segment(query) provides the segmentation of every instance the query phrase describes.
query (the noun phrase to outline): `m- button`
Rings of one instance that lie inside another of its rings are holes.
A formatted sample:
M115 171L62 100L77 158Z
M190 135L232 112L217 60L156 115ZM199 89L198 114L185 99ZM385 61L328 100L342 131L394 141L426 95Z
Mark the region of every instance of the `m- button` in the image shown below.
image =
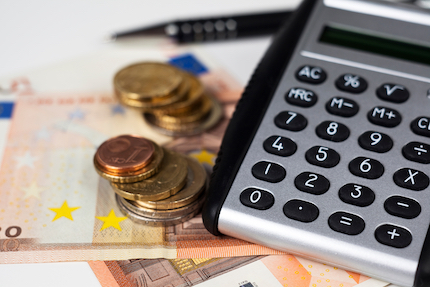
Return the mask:
M385 224L380 226L376 229L374 234L377 241L385 245L397 248L402 248L406 247L410 244L412 240L412 236L410 232L404 228L397 226L389 224Z
M305 65L305 66L300 67L296 72L296 76L297 80L313 84L319 84L325 81L326 77L327 77L326 73L322 68L314 66Z

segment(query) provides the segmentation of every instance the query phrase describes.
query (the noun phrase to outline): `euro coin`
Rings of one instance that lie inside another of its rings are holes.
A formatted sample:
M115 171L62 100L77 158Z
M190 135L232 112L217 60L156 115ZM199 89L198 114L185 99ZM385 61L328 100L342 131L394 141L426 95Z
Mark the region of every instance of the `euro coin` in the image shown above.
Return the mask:
M154 147L153 157L151 161L147 165L142 168L138 170L131 171L119 173L115 173L110 170L103 169L105 168L99 164L94 156L94 165L96 170L99 175L108 180L112 182L119 183L130 183L140 181L150 177L154 175L158 170L160 166L164 156L164 151L161 147L156 144L152 142Z
M198 163L197 160L187 156L186 158L188 165L188 169L187 182L183 189L176 194L172 196L162 200L156 201L146 201L136 200L135 203L136 206L146 208L158 210L173 209L180 208L189 204L196 200L201 193L205 190L207 182L207 175L206 171L201 164Z
M156 174L142 181L130 183L116 183L112 182L111 184L115 192L122 197L132 200L161 200L173 195L180 191L186 183L187 175L187 162L183 155L168 150L164 150L164 157L159 170Z
M181 71L169 64L154 62L143 62L128 66L118 71L114 78L114 88L117 95L124 96L131 99L146 101L159 101L171 95L179 86L183 80Z

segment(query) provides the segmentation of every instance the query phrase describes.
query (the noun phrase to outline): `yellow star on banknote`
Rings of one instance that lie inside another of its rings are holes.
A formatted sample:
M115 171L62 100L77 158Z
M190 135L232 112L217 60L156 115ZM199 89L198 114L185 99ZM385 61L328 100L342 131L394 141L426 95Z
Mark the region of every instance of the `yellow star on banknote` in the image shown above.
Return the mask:
M54 221L62 217L65 217L73 221L72 212L80 208L81 207L69 207L66 200L64 202L60 208L48 208L52 211L56 212L56 214L53 220L51 221Z
M98 219L102 221L103 221L103 225L100 231L105 229L109 227L113 227L119 230L120 231L122 231L121 227L118 223L128 218L126 217L117 217L115 214L114 210L112 209L109 214L109 215L105 217L97 216L95 217Z
M27 187L22 187L21 189L26 192L25 193L24 199L26 199L30 197L35 197L39 199L40 199L40 194L43 189L42 189L38 186L36 181L34 181Z
M191 154L191 156L197 159L201 164L206 163L213 167L214 163L214 160L215 154L208 152L207 151L203 149L200 153Z

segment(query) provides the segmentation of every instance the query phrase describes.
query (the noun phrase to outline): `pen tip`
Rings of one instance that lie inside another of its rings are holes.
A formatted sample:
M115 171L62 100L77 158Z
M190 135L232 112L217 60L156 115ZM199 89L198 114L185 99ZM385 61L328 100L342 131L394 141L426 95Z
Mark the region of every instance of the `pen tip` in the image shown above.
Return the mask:
M117 34L115 33L109 33L111 34L106 34L103 38L103 42L106 43L113 42L117 40Z

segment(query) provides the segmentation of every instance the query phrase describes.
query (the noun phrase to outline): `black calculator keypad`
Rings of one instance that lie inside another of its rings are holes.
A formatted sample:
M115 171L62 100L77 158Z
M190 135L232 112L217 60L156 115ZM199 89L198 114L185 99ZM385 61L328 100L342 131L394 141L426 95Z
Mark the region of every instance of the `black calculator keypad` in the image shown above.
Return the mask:
M416 134L419 135L427 137L430 137L430 119L429 117L421 116L412 121L410 126L412 131Z
M369 206L374 202L375 198L375 193L368 187L358 184L350 183L343 186L339 189L339 197L343 202L354 205L362 207Z
M402 85L389 83L385 83L380 86L376 91L377 96L382 100L391 102L396 103L402 103L408 100L410 94L409 93L408 89Z
M323 122L317 126L316 130L316 134L321 138L327 140L335 142L341 142L345 140L349 137L350 133L349 128L346 126L344 124L332 121L325 121Z
M323 176L319 174L308 172L303 172L296 177L294 183L297 189L301 191L313 194L318 195L322 194L328 191L330 184L329 180Z
M261 189L255 188L248 188L244 190L243 190L240 195L240 202L246 206L260 210L264 210L268 209L273 206L275 200L273 195L269 192Z
M315 146L311 148L305 153L305 157L307 161L311 164L327 168L330 168L335 166L339 163L340 159L340 155L334 150L330 148L321 146Z
M266 152L280 156L286 157L291 155L295 153L297 149L297 145L295 142L288 138L280 136L275 135L268 138L264 141L263 146Z
M289 201L285 204L283 208L283 212L287 217L291 219L296 220L303 222L311 222L317 219L319 215L319 210L317 206L309 202L301 200L295 199Z
M401 123L402 117L400 113L396 110L386 107L379 106L375 107L369 111L367 116L369 121L374 124L377 125L385 127L395 127Z
M377 241L385 245L397 248L404 248L408 246L412 241L412 236L410 232L406 229L402 227L389 224L384 224L377 227L374 234Z
M410 142L402 148L402 153L405 158L412 161L421 163L428 164L430 163L430 145L420 142Z
M401 187L412 190L419 191L423 190L429 186L429 177L424 173L420 171L414 169L406 168L402 168L395 172L393 176L393 179L396 184Z
M286 170L280 165L272 162L265 161L261 161L257 163L252 167L252 173L255 178L269 182L275 183L281 181L285 178L286 174Z
M364 157L357 157L350 162L348 166L351 173L357 176L369 179L376 179L382 176L384 172L384 166L378 161L377 160Z
M318 97L317 96L313 91L304 89L305 88L291 88L285 95L285 99L289 104L302 107L310 107L314 105L317 101Z
M295 75L296 75L297 80L308 83L313 84L319 84L325 81L327 75L326 73L322 68L314 66L306 65L301 67L297 70Z
M331 215L328 220L328 224L332 230L349 235L355 235L359 234L363 231L365 227L365 223L363 219L356 215L345 212L336 212Z
M336 80L335 84L338 89L344 91L352 93L361 93L365 91L366 90L368 85L366 80L361 77L357 75L351 74L345 74L343 75L342 75Z
M380 153L384 153L390 151L393 146L393 141L390 136L386 135L386 134L374 131L367 131L360 136L358 140L359 145L364 149Z
M393 196L389 198L384 202L384 207L387 212L392 215L408 219L416 218L421 212L421 208L420 204L416 201L412 199L406 197L400 196Z
M300 131L304 129L307 125L307 119L302 115L298 113L291 111L282 111L274 119L276 126L282 129L293 131Z
M342 97L332 97L326 104L326 110L331 114L340 116L345 117L351 117L357 114L359 110L359 108L358 104L354 101L353 100Z

